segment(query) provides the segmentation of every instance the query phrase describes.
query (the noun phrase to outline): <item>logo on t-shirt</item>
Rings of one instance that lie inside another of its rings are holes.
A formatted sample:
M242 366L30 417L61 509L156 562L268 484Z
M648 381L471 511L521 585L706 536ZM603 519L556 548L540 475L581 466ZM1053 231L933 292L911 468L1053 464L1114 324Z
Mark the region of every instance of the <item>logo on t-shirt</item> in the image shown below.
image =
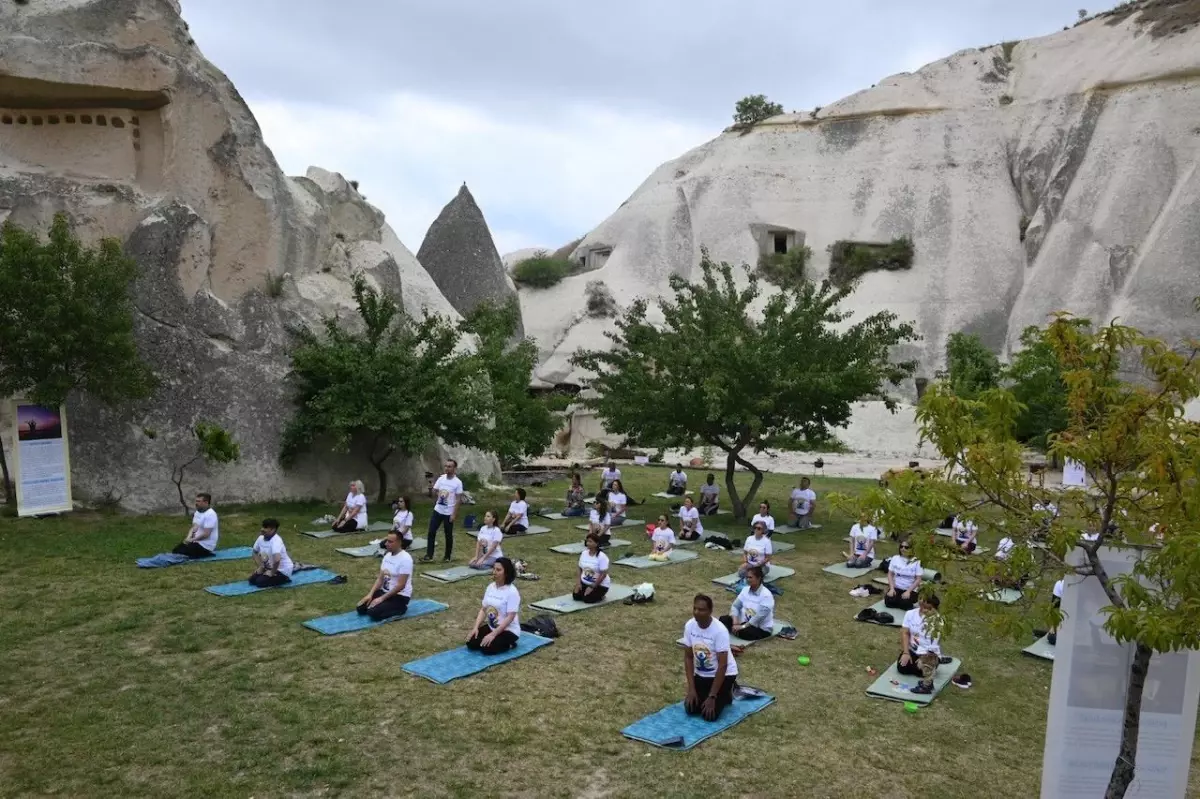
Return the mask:
M596 572L589 568L582 569L582 581L589 584L594 583L596 578Z
M748 622L754 618L756 614L755 609L747 607L748 608L744 608L744 612L746 621Z
M439 490L438 499L436 504L439 506L448 506L448 500L450 493L448 489Z
M485 618L486 622L490 628L495 629L498 625L500 621L500 614L498 609L494 606L489 605L485 609Z
M749 562L757 564L760 559L761 559L762 555L761 551L756 549L746 549L747 559L748 557Z
M716 659L706 643L702 642L696 642L692 645L695 668L698 671L713 671L716 667Z

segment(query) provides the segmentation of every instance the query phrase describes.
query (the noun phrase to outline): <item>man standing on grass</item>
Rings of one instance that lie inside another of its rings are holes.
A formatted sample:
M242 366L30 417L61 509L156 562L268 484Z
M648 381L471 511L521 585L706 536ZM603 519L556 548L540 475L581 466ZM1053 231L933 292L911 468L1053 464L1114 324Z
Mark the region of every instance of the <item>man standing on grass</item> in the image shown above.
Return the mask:
M422 558L422 562L433 561L438 527L445 527L446 541L444 562L452 561L453 541L453 528L457 515L459 500L464 491L463 482L456 476L457 462L448 458L444 466L445 472L434 484L435 505L431 514L428 530L426 554Z
M172 550L174 554L182 555L192 558L200 558L211 557L217 548L219 536L219 521L216 513L211 506L211 495L207 493L198 493L195 498L195 509L192 520L192 525L185 539Z

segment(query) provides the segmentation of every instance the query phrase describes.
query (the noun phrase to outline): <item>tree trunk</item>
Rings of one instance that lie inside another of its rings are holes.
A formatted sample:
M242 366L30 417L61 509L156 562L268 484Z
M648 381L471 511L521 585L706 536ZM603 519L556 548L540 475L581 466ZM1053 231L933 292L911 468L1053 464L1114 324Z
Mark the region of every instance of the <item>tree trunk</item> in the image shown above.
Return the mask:
M377 498L377 502L383 505L388 504L387 492L388 476L384 466L386 462L395 451L395 446L388 446L382 456L376 459L374 455L375 448L373 444L370 460L376 471L379 481L379 492Z
M5 503L10 506L15 506L16 502L16 493L10 475L2 441L0 441L0 472L2 472L3 487L5 494Z
M1153 651L1148 647L1139 643L1136 647L1134 658L1130 666L1130 680L1126 696L1122 733L1119 752L1110 777L1110 781L1105 794L1105 799L1123 799L1135 776L1136 759L1140 729L1140 718L1145 681Z
M726 486L728 494L733 504L734 517L736 521L745 521L747 517L746 506L752 502L764 478L764 473L752 464L739 456L740 450L727 451L726 478ZM737 464L741 464L749 470L754 476L751 486L744 499L737 492L734 477Z

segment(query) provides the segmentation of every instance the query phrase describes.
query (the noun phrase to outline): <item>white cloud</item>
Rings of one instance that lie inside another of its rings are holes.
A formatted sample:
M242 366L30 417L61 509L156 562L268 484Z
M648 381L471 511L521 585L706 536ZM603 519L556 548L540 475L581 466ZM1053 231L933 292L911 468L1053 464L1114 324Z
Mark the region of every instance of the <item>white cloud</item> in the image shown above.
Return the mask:
M399 92L382 98L374 107L348 111L344 107L248 98L268 143L287 174L301 174L313 164L359 181L361 191L382 210L405 244L415 252L432 220L465 180L484 211L501 254L527 246L557 246L591 229L616 209L658 165L715 136L718 131L669 120L618 113L602 107L575 104L546 109L542 115L499 115L413 93Z

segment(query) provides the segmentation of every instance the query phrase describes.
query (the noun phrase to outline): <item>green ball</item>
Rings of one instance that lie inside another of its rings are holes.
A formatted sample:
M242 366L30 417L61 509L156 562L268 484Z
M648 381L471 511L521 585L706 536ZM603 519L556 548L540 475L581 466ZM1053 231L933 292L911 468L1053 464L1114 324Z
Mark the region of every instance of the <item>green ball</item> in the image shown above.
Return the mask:
M914 702L909 701L904 703L904 708L906 712L913 713L917 713L920 709L920 705Z
M803 666L809 665L811 661L809 657L801 654L798 658L798 663Z

